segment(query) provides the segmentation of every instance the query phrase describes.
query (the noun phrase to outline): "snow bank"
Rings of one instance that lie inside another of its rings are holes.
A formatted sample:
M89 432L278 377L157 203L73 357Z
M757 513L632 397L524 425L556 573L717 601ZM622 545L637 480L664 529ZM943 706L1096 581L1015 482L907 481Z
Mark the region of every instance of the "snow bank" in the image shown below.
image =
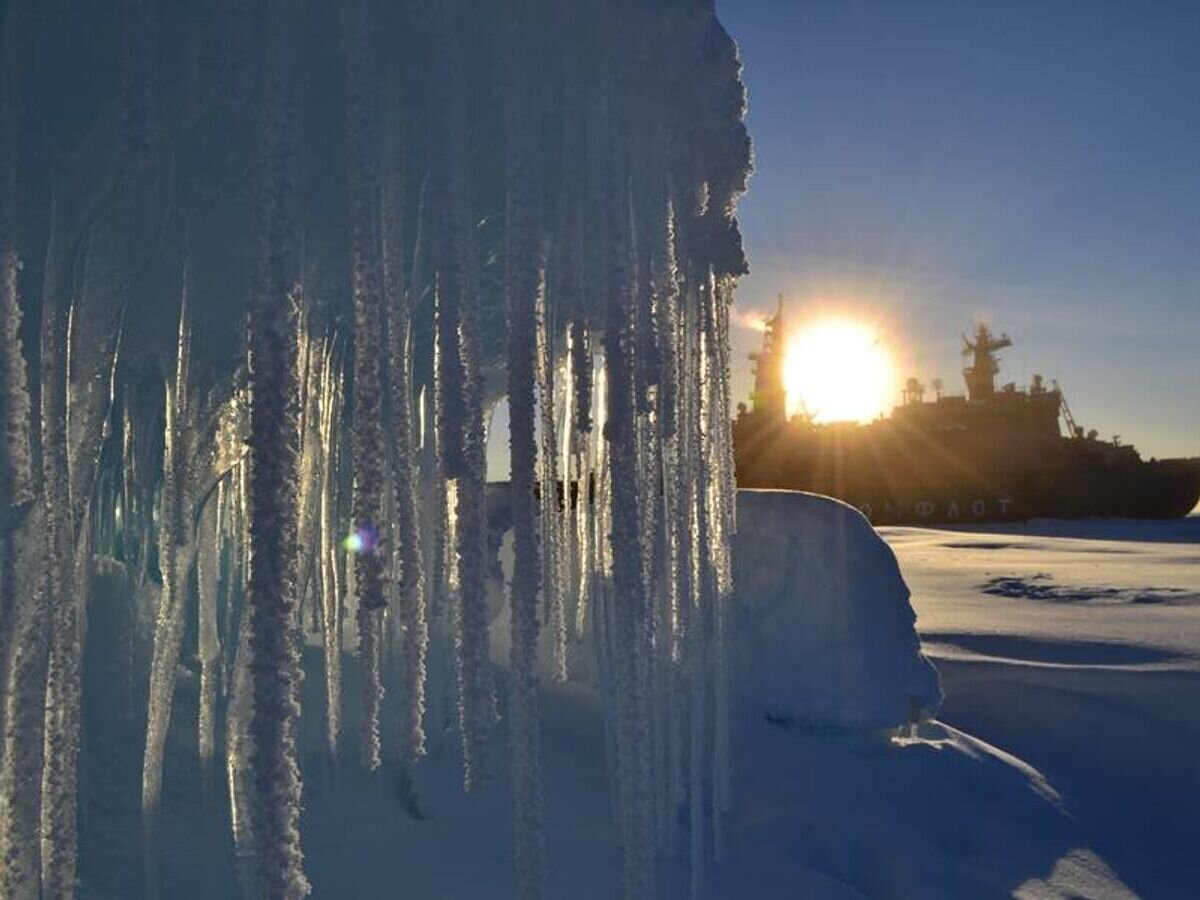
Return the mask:
M770 716L812 726L851 729L889 729L936 714L942 696L937 672L921 652L910 595L891 549L858 511L840 502L817 495L793 492L740 490L737 498L738 531L734 547L736 689L743 702L759 707Z

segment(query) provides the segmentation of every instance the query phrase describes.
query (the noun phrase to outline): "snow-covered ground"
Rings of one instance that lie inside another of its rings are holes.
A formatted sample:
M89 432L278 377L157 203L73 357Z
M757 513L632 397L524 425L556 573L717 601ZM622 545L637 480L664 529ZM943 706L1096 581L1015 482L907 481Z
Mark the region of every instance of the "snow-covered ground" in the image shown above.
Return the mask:
M906 528L883 529L911 589L924 649L940 670L945 699L939 718L1026 761L1052 784L1089 847L1131 891L1146 898L1200 896L1200 614L1200 517L1172 522L1043 522L952 531ZM1079 896L1105 896L1096 888Z
M906 740L857 726L861 712L831 722L830 697L854 712L871 690L873 715L904 717L904 708L889 696L933 703L904 608L905 591L887 547L850 508L824 499L743 492L739 505L738 573L746 607L738 627L740 713L735 731L736 811L730 819L727 857L709 873L707 896L717 898L1069 898L1188 897L1195 875L1185 851L1200 735L1195 730L1195 659L1184 654L1183 621L1197 628L1200 547L1180 543L1086 542L1060 536L1038 538L898 529L885 533L897 551L931 653L942 672L945 701L938 718ZM511 897L509 784L504 776L474 799L458 793L457 756L452 743L426 765L419 788L432 818L421 822L401 813L398 793L350 770L340 788L310 801L306 845L314 884L336 884L346 896L376 896L380 884L404 883L412 897ZM546 688L544 734L550 897L620 897L619 856L606 787L598 697L586 684ZM1030 600L990 592L1001 577L1038 586L1095 587L1098 601ZM1120 607L1184 611L1180 624L1162 626L1178 643L1161 647L1153 620L1130 618L1124 632L1091 619ZM659 866L660 897L689 896L684 854ZM502 722L493 750L507 758ZM1108 570L1088 562L1094 554L1107 554ZM789 694L785 681L802 677ZM1150 604L1146 594L1170 597Z
M969 532L887 528L881 541L855 511L820 497L741 493L736 550L744 607L736 617L739 709L733 731L734 811L727 819L725 860L708 871L706 898L1072 898L1188 898L1200 883L1200 555L1200 520L1163 524L1044 524ZM472 796L462 794L457 735L430 722L431 751L410 787L393 763L371 776L357 767L355 704L350 702L342 769L335 775L321 763L319 726L304 735L306 868L318 897L507 898L514 896L512 806L506 715L492 734L496 778ZM549 898L607 899L621 897L621 857L608 789L599 696L586 681L543 687L543 759ZM162 840L168 849L170 897L236 897L232 853L218 816L204 819L195 764L195 679L184 677L168 747ZM84 812L83 898L141 896L136 807L139 742L106 738L104 721L94 723L86 756L92 786ZM938 692L915 642L904 582L911 590L924 652L939 669L944 697L937 718L899 736L876 729L917 709L937 709ZM659 897L674 900L689 896L685 811L681 847L658 867ZM317 658L310 655L304 703L321 703ZM500 653L496 670L502 698L508 680ZM357 697L354 666L348 666L347 697ZM831 717L831 697L852 714ZM508 628L503 609L492 629ZM789 693L786 679L805 680Z

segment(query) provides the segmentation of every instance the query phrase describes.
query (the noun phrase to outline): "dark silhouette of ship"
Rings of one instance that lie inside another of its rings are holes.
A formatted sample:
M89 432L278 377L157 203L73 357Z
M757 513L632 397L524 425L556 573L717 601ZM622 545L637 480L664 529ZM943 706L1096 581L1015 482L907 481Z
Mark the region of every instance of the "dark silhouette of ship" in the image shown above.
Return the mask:
M1077 426L1058 383L1035 375L1027 390L1008 383L997 389L998 351L1013 344L1007 335L996 336L982 323L964 343L966 395L943 395L940 381L934 381L935 399L927 401L925 385L908 378L901 403L890 416L865 424L842 422L819 424L802 414L788 418L784 382L785 333L781 303L777 314L766 321L762 352L753 354L756 381L750 409L740 403L733 429L735 463L739 487L794 489L829 495L854 505L875 524L965 523L1045 517L1060 518L1102 517L1167 518L1186 516L1200 499L1200 458L1143 460L1133 447Z

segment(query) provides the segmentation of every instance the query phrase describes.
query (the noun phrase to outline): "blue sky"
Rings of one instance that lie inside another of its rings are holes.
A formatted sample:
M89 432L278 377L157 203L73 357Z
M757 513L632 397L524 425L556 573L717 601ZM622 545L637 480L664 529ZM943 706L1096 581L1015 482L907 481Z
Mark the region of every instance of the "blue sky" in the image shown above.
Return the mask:
M1003 357L1003 380L1027 381L1034 371L1060 380L1079 423L1136 444L1145 456L1200 455L1200 2L854 2L850 0L718 0L718 13L742 50L757 171L739 210L752 270L738 290L741 311L770 309L781 291L794 317L828 307L876 322L896 355L898 375L940 376L959 390L959 333L982 316L1017 342ZM759 339L753 331L736 332L735 398L749 392L748 353Z

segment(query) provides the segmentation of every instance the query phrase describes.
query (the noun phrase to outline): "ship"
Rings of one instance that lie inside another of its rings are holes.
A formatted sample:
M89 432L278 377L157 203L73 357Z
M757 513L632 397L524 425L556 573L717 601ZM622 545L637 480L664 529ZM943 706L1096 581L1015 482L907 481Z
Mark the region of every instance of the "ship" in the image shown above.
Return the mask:
M857 507L874 525L961 524L1047 518L1112 517L1150 519L1183 517L1200 501L1200 458L1146 459L1118 437L1105 439L1077 424L1058 382L1035 375L1026 389L1009 382L997 387L1000 351L1013 345L1007 334L995 334L983 323L963 338L965 394L943 393L941 381L933 381L933 398L917 378L909 378L893 412L868 423L842 422L818 423L802 412L789 417L784 375L786 331L781 300L777 314L766 319L761 352L753 353L755 386L750 405L739 404L732 431L738 487L798 490L831 496Z

